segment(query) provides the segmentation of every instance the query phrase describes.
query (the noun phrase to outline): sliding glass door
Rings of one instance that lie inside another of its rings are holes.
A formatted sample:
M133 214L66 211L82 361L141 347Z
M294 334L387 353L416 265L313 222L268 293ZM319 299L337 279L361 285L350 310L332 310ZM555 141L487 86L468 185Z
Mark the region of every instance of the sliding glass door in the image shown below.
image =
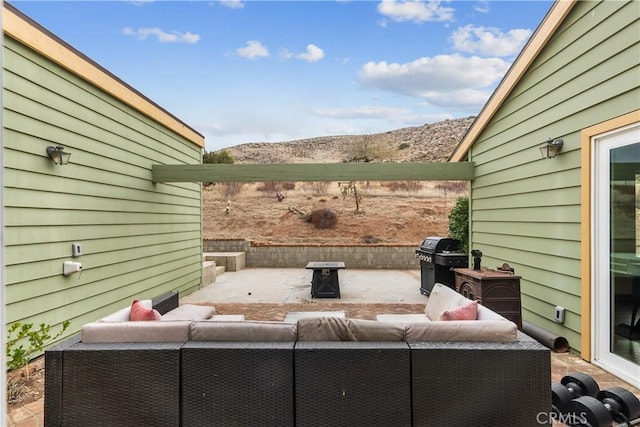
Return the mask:
M616 131L607 133L594 138L593 186L594 190L592 210L593 214L593 278L594 362L636 386L640 386L640 125L636 124Z

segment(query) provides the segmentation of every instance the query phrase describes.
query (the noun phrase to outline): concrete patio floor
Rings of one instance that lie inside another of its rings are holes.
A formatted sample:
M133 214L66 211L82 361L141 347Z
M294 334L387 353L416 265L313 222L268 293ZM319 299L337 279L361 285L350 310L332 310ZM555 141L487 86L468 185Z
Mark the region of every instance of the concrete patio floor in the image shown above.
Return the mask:
M307 305L310 311L315 311L315 307L326 303L334 308L344 304L348 312L350 307L359 307L359 312L366 311L367 304L376 307L380 304L407 304L416 306L425 304L428 298L420 293L420 270L339 270L341 298L312 298L310 294L312 271L303 269L258 269L248 268L235 272L227 272L217 277L215 282L181 298L181 303L190 303L228 306L232 305L245 306L264 304L291 304L297 307ZM559 381L565 375L577 372L583 372L592 376L602 389L618 386L628 389L640 398L640 391L611 374L584 360L572 352L562 353L552 353L552 381ZM8 427L44 426L44 403L41 399L30 404L12 411L8 414L7 423Z
M213 284L204 287L187 296L181 298L181 303L302 303L311 301L311 289L312 271L300 268L274 269L262 269L248 268L235 272L227 272L219 276ZM343 303L402 303L425 304L428 298L420 293L420 270L359 270L345 269L338 272L341 298L316 298L315 301L329 301Z

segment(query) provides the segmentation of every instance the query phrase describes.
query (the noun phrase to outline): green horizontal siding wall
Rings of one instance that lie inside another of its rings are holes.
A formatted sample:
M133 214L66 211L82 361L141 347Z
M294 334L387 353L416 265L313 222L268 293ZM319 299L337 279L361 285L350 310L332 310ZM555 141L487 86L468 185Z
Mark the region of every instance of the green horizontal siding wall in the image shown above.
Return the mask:
M57 325L66 320L73 321L69 333L76 331L85 323L129 304L133 298L149 298L169 290L177 290L184 294L200 287L202 263L201 187L199 183L153 183L152 164L201 164L201 148L9 37L5 37L3 48L3 103L5 263L6 292L5 320ZM71 154L70 165L55 166L45 153L48 145L63 145ZM82 262L83 272L66 277L62 275L63 261ZM72 258L71 242L81 243L83 252L80 257Z
M471 247L483 250L483 265L494 268L506 261L522 276L521 288L524 319L566 337L574 348L580 349L581 254L580 215L580 130L636 110L640 96L640 42L640 2L577 2L570 14L539 55L471 148L470 158L475 164L475 179L472 184L471 221ZM563 137L564 149L556 159L542 160L538 147L549 137ZM567 307L565 325L552 322L555 304Z

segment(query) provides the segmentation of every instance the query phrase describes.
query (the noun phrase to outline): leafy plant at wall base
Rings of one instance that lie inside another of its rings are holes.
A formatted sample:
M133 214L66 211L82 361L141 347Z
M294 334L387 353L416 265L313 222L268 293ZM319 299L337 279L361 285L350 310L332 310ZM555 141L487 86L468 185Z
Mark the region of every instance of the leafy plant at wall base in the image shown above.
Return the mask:
M7 399L10 403L19 400L22 395L26 392L26 382L29 376L29 369L28 365L32 357L36 354L43 352L46 344L54 340L65 332L71 322L67 320L62 323L62 328L53 338L50 333L51 329L51 325L41 324L38 329L33 329L33 324L16 322L8 328L6 344L6 349L7 369L10 371L17 371L26 367L26 378L19 376L12 376L7 378ZM26 342L28 342L28 347L25 349Z
M42 352L47 343L54 340L65 332L71 321L63 321L61 330L53 337L50 335L51 325L44 324L40 324L39 329L33 329L33 324L16 322L11 325L8 330L6 346L7 368L12 371L27 366L33 355ZM24 340L28 341L29 346L25 350L24 345Z
M455 205L451 210L448 217L449 221L448 229L450 237L459 240L461 243L461 252L468 253L469 237L469 201L468 197L464 196L458 198Z

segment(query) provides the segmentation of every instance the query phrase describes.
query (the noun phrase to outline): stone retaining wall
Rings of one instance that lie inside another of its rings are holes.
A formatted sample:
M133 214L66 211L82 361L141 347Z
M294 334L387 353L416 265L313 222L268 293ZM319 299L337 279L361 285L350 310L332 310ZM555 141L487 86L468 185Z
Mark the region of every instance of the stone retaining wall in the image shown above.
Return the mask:
M246 267L261 268L304 268L309 261L342 261L349 269L419 269L419 262L414 256L417 245L396 246L388 245L347 245L325 246L295 245L257 245L245 240L203 240L203 252L246 252Z

